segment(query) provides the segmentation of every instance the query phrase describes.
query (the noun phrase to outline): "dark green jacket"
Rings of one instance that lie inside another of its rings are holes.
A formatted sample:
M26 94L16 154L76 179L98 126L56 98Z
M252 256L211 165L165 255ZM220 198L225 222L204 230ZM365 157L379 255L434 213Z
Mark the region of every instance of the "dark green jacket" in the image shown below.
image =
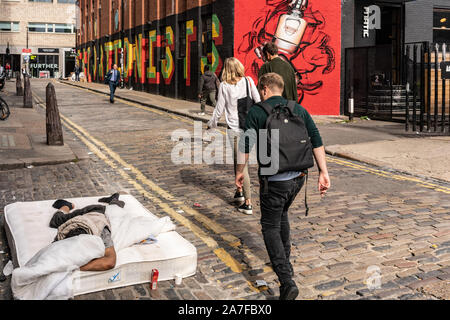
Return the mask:
M285 86L284 85L283 97L290 100L298 101L298 97L296 79L294 70L290 64L278 57L274 59L265 63L260 69L258 74L258 78L267 73L273 72L279 74L283 78Z
M317 148L323 146L322 138L313 120L308 111L298 104L295 105L294 112L301 116L305 124L313 148ZM261 107L254 105L250 109L247 115L245 123L245 128L246 134L248 130L254 129L256 134L259 132L259 129L264 129L267 118L268 117L266 113ZM257 137L253 139L242 139L239 146L240 151L244 153L250 153L253 146L256 141ZM286 105L289 101L280 96L273 96L265 101L273 107L279 104Z

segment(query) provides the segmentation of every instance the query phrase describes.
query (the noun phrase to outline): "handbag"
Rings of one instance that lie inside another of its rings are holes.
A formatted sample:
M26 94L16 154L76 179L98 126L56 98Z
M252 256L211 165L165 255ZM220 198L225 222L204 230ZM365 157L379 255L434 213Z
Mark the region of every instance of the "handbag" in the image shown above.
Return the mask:
M250 94L249 85L247 78L248 77L245 77L246 85L246 97L239 99L238 99L237 103L239 122L239 128L244 130L245 128L245 122L247 114L250 109L255 103Z

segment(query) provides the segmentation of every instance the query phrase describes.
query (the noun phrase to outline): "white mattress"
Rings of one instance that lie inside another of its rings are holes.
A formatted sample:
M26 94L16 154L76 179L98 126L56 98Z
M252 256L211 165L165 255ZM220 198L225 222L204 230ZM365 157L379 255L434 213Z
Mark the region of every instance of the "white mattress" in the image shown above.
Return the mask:
M74 276L74 296L97 291L143 283L150 282L151 270L155 268L159 271L159 281L174 279L175 274L180 274L183 278L195 275L197 264L197 252L195 247L175 231L171 231L158 235L156 243L144 245L136 245L120 250L117 254L116 266L113 270L98 272L91 272L75 271ZM57 230L49 227L49 222L55 211L52 205L55 200L48 201L18 202L8 205L4 208L5 216L5 225L8 242L12 254L14 267L22 266L41 249L51 243L56 235ZM121 195L119 199L125 201L125 211L156 217L131 195ZM65 199L75 204L75 208L81 208L87 205L98 203L99 197Z

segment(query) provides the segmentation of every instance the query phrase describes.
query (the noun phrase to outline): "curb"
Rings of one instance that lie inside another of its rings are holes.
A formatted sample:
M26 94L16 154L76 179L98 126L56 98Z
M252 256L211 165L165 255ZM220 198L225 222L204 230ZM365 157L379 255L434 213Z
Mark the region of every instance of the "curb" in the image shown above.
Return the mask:
M142 105L146 107L155 109L169 113L178 115L190 118L194 120L201 121L205 123L209 122L208 121L208 120L197 116L182 112L174 110L167 109L167 108L156 105L124 97L118 94L115 94L115 97L129 102L136 103ZM86 89L90 91L102 94L108 96L108 93L103 92L103 91L74 84L71 83L63 80L58 80L58 82L80 88ZM226 128L228 126L224 123L218 121L217 126L224 127Z
M353 153L340 151L336 151L332 150L335 148L329 148L325 147L325 153L332 156L343 158L349 160L356 161L381 168L388 168L392 170L394 170L393 168L389 168L386 164L369 158L359 156Z
M81 161L81 159L75 158L77 159L50 160L46 160L38 161L23 159L25 160L19 160L15 162L5 163L1 163L0 166L0 171L2 171L18 169L26 168L31 165L33 167L49 165L55 165L62 164L73 163Z

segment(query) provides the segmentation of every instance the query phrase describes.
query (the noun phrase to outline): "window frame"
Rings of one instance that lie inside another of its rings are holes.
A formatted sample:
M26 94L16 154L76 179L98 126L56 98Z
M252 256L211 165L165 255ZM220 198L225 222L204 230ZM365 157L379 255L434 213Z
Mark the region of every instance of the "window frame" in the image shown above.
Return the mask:
M10 25L10 29L8 30L1 30L0 28L0 32L20 32L20 22L14 21L0 21L0 23L5 23L5 24L9 23ZM14 25L17 25L17 30L15 30Z
M434 7L433 10L433 29L432 27L433 33L433 43L442 43L442 41L437 41L437 38L441 36L437 36L438 31L439 33L443 31L448 32L448 37L444 37L449 39L448 40L443 42L448 43L450 43L450 7L445 8L443 7ZM438 12L444 12L448 14L447 20L443 22L442 23L442 19L440 20L441 24L445 22L449 24L448 27L444 26L437 26L435 25L436 21L436 16Z

